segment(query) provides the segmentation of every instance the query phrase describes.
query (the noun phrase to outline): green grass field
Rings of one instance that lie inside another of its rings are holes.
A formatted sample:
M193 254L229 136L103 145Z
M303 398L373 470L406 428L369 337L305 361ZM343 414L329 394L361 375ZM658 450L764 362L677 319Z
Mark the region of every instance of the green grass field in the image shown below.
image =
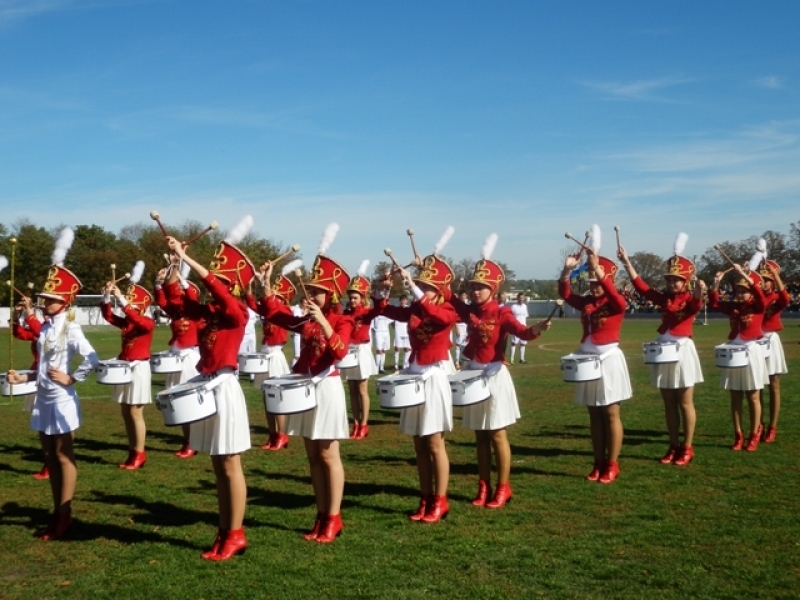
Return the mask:
M555 322L550 332L528 346L527 364L511 366L524 417L511 429L513 502L496 512L470 506L477 482L472 433L459 427L460 412L456 410L456 429L448 437L451 470L449 518L435 526L408 522L406 513L417 506L418 494L411 439L397 432L398 413L381 410L374 396L370 435L365 441L341 443L347 479L343 509L345 530L336 543L325 546L303 541L300 534L313 522L315 511L302 443L293 437L287 452L265 452L256 448L267 437L260 393L245 381L254 449L242 457L250 493L245 523L249 545L246 555L224 563L210 563L198 557L216 535L216 507L213 475L207 455L184 462L172 456L180 441L179 430L164 427L157 409L148 407L148 464L139 472L120 471L116 466L127 454L120 409L109 401L109 389L91 380L79 386L85 420L76 438L79 472L73 528L64 541L43 542L31 536L51 511L49 486L30 477L41 465L38 441L19 402L0 407L0 546L5 550L0 569L0 598L451 598L797 598L800 594L800 509L798 490L800 333L797 320L789 320L782 336L791 373L783 378L783 408L777 442L752 453L729 451L732 436L727 393L718 388L718 370L713 363L713 346L725 340L728 321L716 319L694 329L706 379L695 391L698 420L695 461L687 468L660 465L657 460L668 447L661 401L641 360L641 343L655 337L655 320L627 320L622 336L635 394L622 408L625 431L620 478L610 487L583 481L592 464L586 409L572 405L572 386L560 380L559 357L578 347L579 323L572 320ZM102 358L116 355L120 339L115 329L99 328L86 331ZM30 361L27 345L17 342L14 352L19 369ZM166 348L167 328L159 328L153 350ZM8 343L2 343L0 364L8 365ZM154 375L154 393L160 390L164 379Z

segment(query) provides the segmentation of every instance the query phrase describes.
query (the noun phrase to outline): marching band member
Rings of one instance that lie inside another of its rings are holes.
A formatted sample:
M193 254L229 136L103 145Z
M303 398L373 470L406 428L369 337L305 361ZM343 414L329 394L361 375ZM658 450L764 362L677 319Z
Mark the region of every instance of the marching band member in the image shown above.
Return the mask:
M516 303L510 305L513 315L521 325L526 326L529 315L528 306L523 293L518 293ZM519 360L520 364L525 364L525 353L527 341L512 334L510 344L510 354L509 361L512 365L514 362L516 348L519 348Z
M193 302L199 302L200 291L196 284L188 281L189 269L185 264L178 268L177 263L168 269L161 269L157 275L155 289L155 303L169 317L171 334L169 345L171 351L182 355L181 370L176 372L167 374L165 378L165 389L187 382L199 374L196 367L200 359L198 347L198 322L187 317L180 299L184 295ZM192 458L197 452L190 447L190 424L182 424L181 428L183 436L182 447L174 454L180 458L185 459ZM167 284L166 280L168 275L174 275ZM176 303L170 300L177 297Z
M769 382L768 387L770 400L769 404L770 420L763 439L766 443L775 442L781 397L780 390L780 376L788 372L783 347L778 332L783 330L780 314L790 303L790 297L780 276L780 266L774 261L765 259L762 268L759 272L763 280L763 286L766 307L762 327L765 336L769 338L770 344L770 354L767 360Z
M511 451L506 429L520 418L519 406L513 381L505 364L504 350L507 336L513 333L518 339L531 340L538 338L551 324L549 320L542 321L530 327L521 324L508 307L499 307L495 296L506 277L500 265L490 259L498 237L494 233L487 238L482 251L483 259L476 263L469 285L472 301L469 305L459 297L450 299L461 320L469 325L468 341L463 355L470 360L468 369L484 371L491 395L486 401L463 407L463 427L475 430L479 480L477 496L471 504L494 509L503 506L513 498L510 485ZM492 449L497 462L498 480L494 496L491 500L491 483Z
M291 364L292 368L299 358L301 351L301 334L297 331L292 331L293 357ZM292 314L297 317L305 317L308 313L308 301L303 295L297 304L291 306Z
M747 451L756 451L762 431L760 390L769 383L766 361L761 346L755 341L762 337L762 323L766 307L764 294L762 290L762 278L754 269L747 272L738 264L733 264L736 274L735 278L734 299L726 302L720 299L719 288L724 272L718 272L715 276L712 289L709 294L709 307L729 316L730 328L728 339L732 344L747 345L749 358L748 366L740 368L722 368L720 384L722 388L730 390L731 412L735 436L731 450L739 451L744 446ZM742 404L743 396L747 398L751 426L749 438L745 446L741 423Z
M394 357L395 373L397 373L402 369L408 368L411 350L407 322L399 321L391 321L391 325L394 329ZM399 305L402 309L408 306L408 299L407 295L403 294L399 297ZM401 351L402 353L402 363L401 360Z
M459 318L455 325L454 350L454 363L457 370L461 368L462 355L468 341L468 324ZM458 299L464 304L468 304L469 302L467 291L462 289L458 293Z
M580 311L583 329L580 353L602 355L602 375L598 380L576 383L575 403L588 406L594 459L594 467L585 479L606 484L613 482L620 473L618 459L623 439L623 428L620 416L620 402L630 398L632 393L625 356L619 348L620 331L626 308L626 302L613 283L618 268L612 260L598 256L600 231L593 225L592 247L587 249L589 272L589 296L575 296L570 289L570 274L579 264L580 252L567 256L558 286L559 293L566 303Z
M208 269L187 255L184 245L173 237L166 237L169 249L198 275L211 296L210 303L203 304L186 296L181 298L186 317L199 322L199 346L200 360L197 366L200 375L197 380L208 380L213 387L217 408L216 415L190 425L190 445L194 451L209 452L216 479L219 517L219 529L212 547L200 556L211 561L224 561L244 552L247 545L243 523L246 506L247 489L240 454L251 447L246 401L236 374L238 366L238 352L249 317L247 307L240 299L255 273L252 263L235 245L245 236L252 223L252 218L248 216L234 228L219 246Z
M698 280L692 293L687 289L687 282L695 276L695 265L682 255L688 236L681 232L675 240L674 255L666 262L666 288L663 292L652 289L637 273L623 247L619 246L618 257L622 262L636 291L647 300L660 307L662 321L658 329L658 342L678 342L678 363L650 364L650 379L653 386L659 388L663 400L670 444L669 451L659 460L663 464L688 465L694 457L693 442L696 418L693 396L694 384L703 382L702 370L692 337L694 318L702 307L703 297L706 287L704 281ZM682 419L684 427L684 443L680 445L680 429Z
M348 383L354 425L349 439L360 440L366 438L369 433L369 418L370 400L368 388L368 378L377 374L376 359L385 359L385 351L388 347L388 320L384 323L386 330L386 338L378 351L378 338L383 336L376 335L376 348L377 356L373 357L371 350L370 327L376 320L377 312L369 307L367 301L370 291L370 281L365 277L370 261L364 260L359 267L357 274L348 284L346 291L349 301L348 307L344 310L344 314L352 318L354 325L350 340L351 351L355 348L358 365L341 370Z
M443 301L454 278L453 269L437 255L454 231L449 226L431 254L423 260L418 277L414 278L403 268L397 267L404 283L414 296L414 302L408 307L392 306L384 298L380 303L381 312L391 319L408 323L411 350L410 366L403 373L423 375L425 402L421 405L403 409L400 420L400 432L413 436L421 496L418 510L409 516L409 520L435 523L446 517L449 511L447 495L450 466L445 444L445 433L453 429L452 397L447 376L455 372L449 350L450 334L458 317L452 304Z
M262 317L262 342L261 353L266 354L267 368L267 373L255 375L254 383L260 391L262 384L267 377L277 377L290 373L290 368L282 351L287 339L287 330L274 324L267 318L266 297L262 298L261 302L257 303L252 293L247 293L246 300L250 309L257 312ZM268 412L265 405L266 418L269 430L269 437L266 443L259 447L263 450L278 451L288 446L289 438L285 431L285 415L275 415ZM289 305L296 294L296 289L287 276L303 264L299 259L290 262L283 267L282 272L273 285L272 290L277 299ZM270 280L264 277L265 267L262 266L262 273L258 275L264 288L270 287Z
M352 318L338 313L336 307L349 282L349 275L337 262L324 255L338 231L338 224L332 223L326 229L316 258L305 285L309 298L307 317L298 317L268 289L267 294L267 318L279 326L295 330L299 328L302 336L301 355L291 370L297 374L312 375L316 380L316 405L314 409L297 414L288 415L286 424L288 435L302 435L309 464L317 511L313 528L303 538L331 544L342 531L341 504L344 489L345 475L340 455L339 440L348 438L347 410L344 390L336 365L347 353L351 335L354 326ZM270 278L272 265L267 262L265 277Z
M37 390L31 415L31 429L39 432L39 437L50 473L50 484L54 506L53 516L48 526L35 532L35 536L45 540L55 540L65 535L71 524L71 505L76 486L77 470L74 449L74 432L81 424L80 403L74 387L75 382L84 381L100 360L86 338L69 308L82 286L77 276L63 266L64 258L74 239L73 231L65 227L57 241L53 259L43 291L37 294L45 321L41 328L38 343L39 362L36 374ZM30 377L9 369L8 378L10 383L23 383ZM83 357L81 364L70 374L72 360L77 354Z
M143 411L145 405L152 403L151 391L150 348L155 327L154 320L145 314L153 299L152 295L138 283L144 270L144 263L138 260L129 279L130 283L124 296L113 281L108 281L103 290L104 294L101 309L104 319L121 330L122 340L122 350L117 359L130 362L133 378L130 383L112 386L112 399L120 404L121 412L125 426L129 449L127 459L118 466L122 469L131 470L140 469L146 462L145 442L146 428ZM124 316L115 315L109 302L112 294L116 297Z

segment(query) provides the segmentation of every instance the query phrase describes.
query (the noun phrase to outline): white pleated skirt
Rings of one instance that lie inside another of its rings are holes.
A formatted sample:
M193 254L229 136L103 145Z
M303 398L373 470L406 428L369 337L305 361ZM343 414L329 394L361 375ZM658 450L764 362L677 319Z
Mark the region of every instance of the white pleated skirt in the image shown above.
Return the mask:
M311 410L286 416L286 434L294 436L299 436L313 440L329 440L348 439L349 435L346 402L344 389L341 378L336 375L331 375L318 382L315 389L316 399L316 407Z
M755 341L744 342L737 338L727 343L738 345L746 345L748 350L748 365L743 367L721 369L720 384L722 389L737 391L746 391L759 390L769 383L769 377L763 347Z
M456 373L452 360L444 360L430 366L420 367L414 363L407 369L403 370L402 374L425 373L424 392L425 400L423 404L402 410L400 419L399 428L402 433L415 436L424 436L436 433L451 431L453 427L453 418L452 395L448 378L449 374Z
M476 430L499 430L514 424L521 417L514 383L506 366L502 365L499 370L486 378L491 396L485 401L464 407L462 415L462 426L467 429ZM468 369L482 369L486 366L471 362Z
M68 388L69 398L56 402L45 402L36 395L31 414L30 429L49 435L56 435L69 433L76 430L80 427L82 418L80 401L73 388Z
M704 381L700 361L692 338L671 338L659 338L659 341L679 341L678 354L678 363L650 364L650 382L652 386L661 389L679 389L691 387Z
M786 363L785 354L778 332L767 332L764 336L770 339L770 355L767 359L767 371L769 376L775 375L779 375L788 373L788 368Z
M290 373L290 369L285 357L281 346L269 347L271 346L262 346L260 352L266 354L267 368L267 372L255 374L253 381L254 386L260 390L263 383L267 378L274 377L279 377Z
M217 406L217 413L206 419L190 424L190 447L199 452L205 452L211 455L229 455L238 454L251 448L249 423L246 403L244 395L236 374L231 371L230 375L214 388L214 394ZM195 379L199 381L207 378L200 376Z
M372 376L377 375L377 370L374 357L371 350L369 343L365 343L356 345L356 353L359 364L351 368L341 369L342 376L347 380L354 380L358 381L367 379Z
M616 344L599 347L602 351L598 352L584 344L581 348L581 354L602 354L606 356L601 362L601 377L597 380L575 383L575 403L579 405L598 407L611 405L628 399L632 397L632 390L626 361L623 353Z
M142 360L135 363L132 368L132 381L127 384L114 385L112 388L112 401L122 404L135 405L142 405L152 403L151 379L151 374L149 361Z
M165 378L165 390L179 384L184 383L199 375L197 371L196 367L200 360L200 354L196 347L179 350L179 353L182 355L181 370L176 372L167 374Z
M28 394L24 396L22 404L22 410L28 413L32 413L34 403L36 395L34 394Z

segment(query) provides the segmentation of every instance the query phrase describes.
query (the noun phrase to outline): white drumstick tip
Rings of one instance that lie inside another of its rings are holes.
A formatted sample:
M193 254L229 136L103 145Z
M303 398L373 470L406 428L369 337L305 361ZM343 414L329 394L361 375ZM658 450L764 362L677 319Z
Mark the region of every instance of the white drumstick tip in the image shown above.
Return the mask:
M160 217L159 213L157 211L153 210L149 212L151 219L156 220Z

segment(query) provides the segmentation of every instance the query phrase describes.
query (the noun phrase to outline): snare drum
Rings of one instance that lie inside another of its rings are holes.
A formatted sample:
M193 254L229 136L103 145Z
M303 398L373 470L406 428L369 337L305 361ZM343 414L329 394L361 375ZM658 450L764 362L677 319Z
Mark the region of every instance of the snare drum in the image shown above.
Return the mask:
M715 362L716 366L724 368L739 368L748 366L749 362L749 353L746 345L728 344L722 344L715 347Z
M660 364L675 363L679 361L678 353L680 346L677 341L656 341L647 342L643 344L644 360L644 364Z
M98 383L106 385L124 385L132 382L133 378L133 370L130 362L121 360L113 359L114 360L100 361L95 369Z
M151 355L150 362L151 372L157 374L166 374L180 372L182 369L183 355L172 351L163 351Z
M561 358L561 367L563 380L569 382L580 382L593 381L598 379L602 376L601 367L601 355L579 354L572 353Z
M769 359L771 351L771 341L769 337L763 337L759 339L758 338L757 342L761 347L763 351L765 359Z
M424 389L424 381L421 374L396 374L377 379L377 388L380 398L380 407L390 409L403 409L424 404L425 400Z
M159 392L156 396L156 405L161 412L165 425L170 426L187 424L202 420L212 416L217 413L217 407L213 389L208 388L209 381L188 381Z
M269 367L268 355L263 353L254 353L250 354L238 354L238 364L240 373L247 374L259 374L268 373Z
M289 375L265 380L262 385L262 392L267 412L273 414L287 415L309 411L316 407L316 384L311 376Z
M340 360L337 364L337 368L342 369L350 368L358 366L359 362L358 355L358 346L350 346L347 355Z
M0 374L0 395L5 396L22 396L36 393L37 387L37 373L32 370L20 370L16 372L20 375L28 375L33 377L26 383L10 384L7 379L7 373Z
M452 397L453 406L467 406L479 403L487 400L490 396L490 392L486 378L482 370L463 370L448 376Z

